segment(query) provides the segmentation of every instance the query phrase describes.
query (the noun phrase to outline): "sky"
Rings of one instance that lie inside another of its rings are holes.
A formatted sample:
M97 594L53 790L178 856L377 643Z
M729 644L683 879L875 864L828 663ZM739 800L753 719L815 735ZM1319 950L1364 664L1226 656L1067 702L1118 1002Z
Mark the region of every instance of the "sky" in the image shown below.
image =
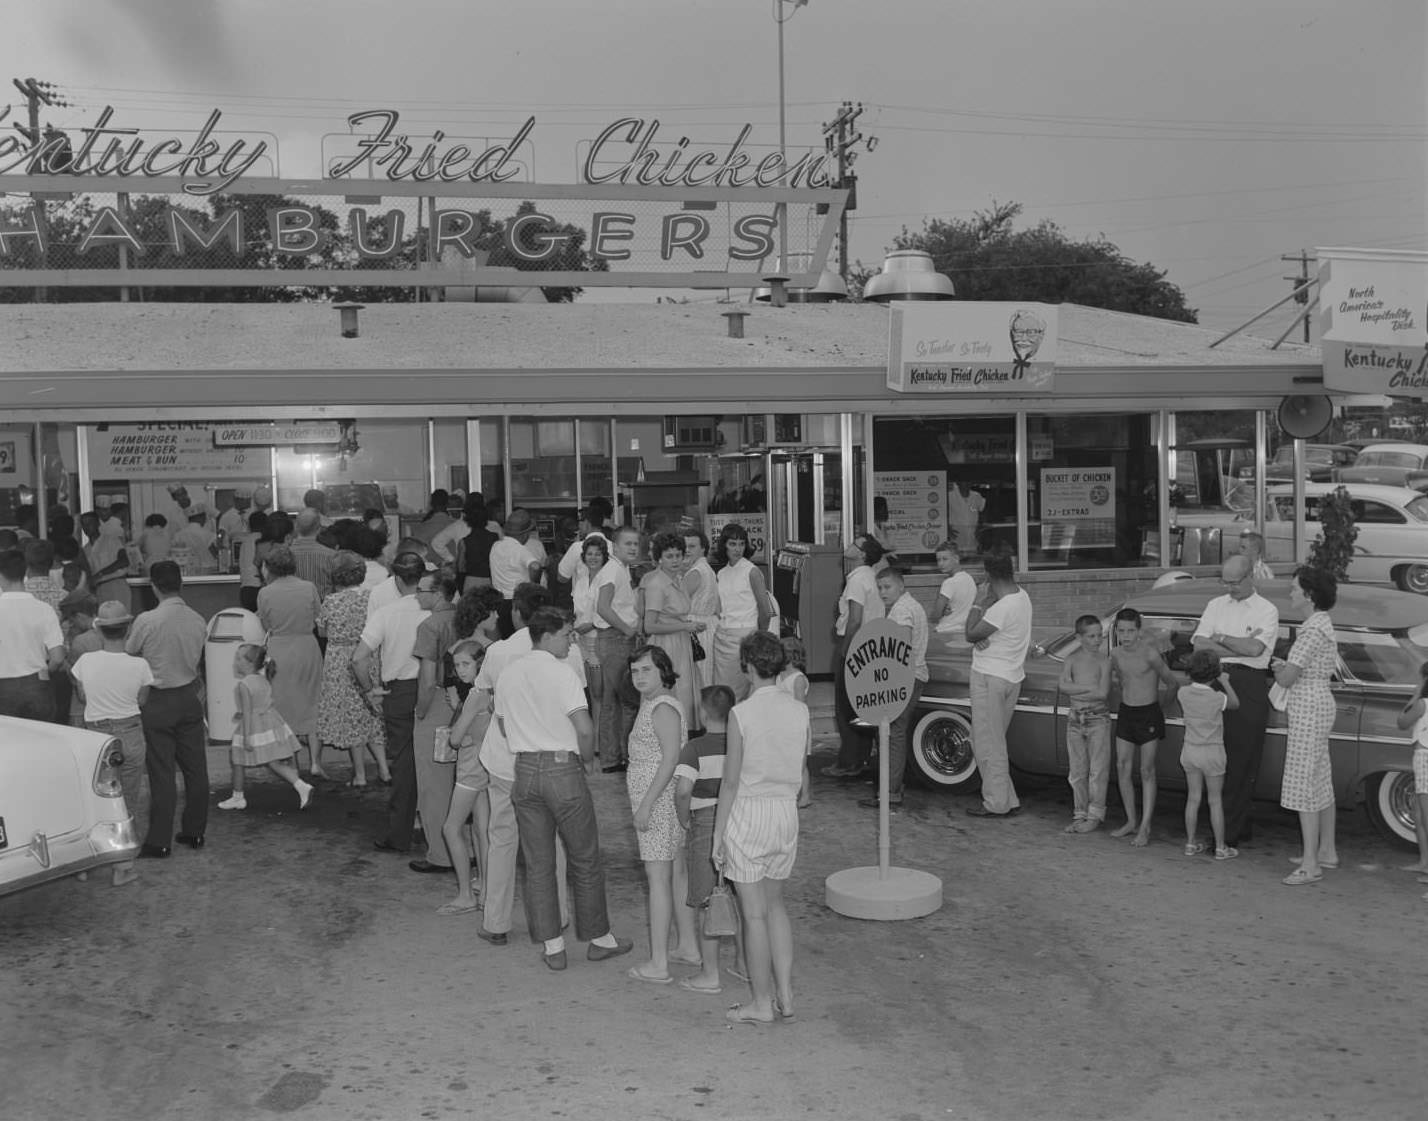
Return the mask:
M1424 250L1428 241L1428 3L1411 0L817 0L797 8L789 0L523 0L517 4L416 0L8 0L0 48L0 75L53 81L75 105L45 113L58 127L81 127L107 104L127 123L153 129L196 127L217 107L227 128L275 134L283 178L320 175L324 133L344 132L346 115L370 108L398 108L406 125L498 138L535 115L534 177L540 183L577 182L578 146L620 115L657 116L666 130L718 145L752 122L755 142L777 144L779 51L775 10L784 14L785 107L790 150L822 147L822 128L843 101L862 102L859 182L849 256L875 266L898 232L933 217L967 218L999 201L1024 204L1023 226L1050 218L1074 238L1105 236L1128 257L1163 269L1209 326L1235 327L1288 293L1299 264L1279 257L1327 245ZM1258 330L1278 335L1292 316L1283 308ZM648 290L603 298L654 299Z

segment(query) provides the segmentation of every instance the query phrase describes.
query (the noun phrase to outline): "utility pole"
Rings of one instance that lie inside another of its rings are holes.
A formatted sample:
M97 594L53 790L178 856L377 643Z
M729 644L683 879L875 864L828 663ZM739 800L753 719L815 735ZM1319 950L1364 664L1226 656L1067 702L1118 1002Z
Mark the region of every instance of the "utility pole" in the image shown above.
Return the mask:
M29 142L32 150L38 149L45 139L40 123L40 104L53 108L73 107L72 103L62 96L55 84L30 78L24 79L12 78L12 83L26 100L28 114L28 127L16 123L12 126ZM34 202L39 222L47 224L46 206L43 199L36 197ZM41 286L36 288L36 302L47 302L47 289ZM47 250L41 246L39 268L46 268L48 264ZM44 171L61 170L45 166Z
M861 132L855 131L855 122L864 110L862 104L843 101L833 121L822 126L826 151L837 159L837 187L849 190L848 199L840 218L839 241L839 274L846 283L848 272L848 214L856 208L856 176L851 169L859 153L854 148L860 143L865 143L867 151L873 151L877 143L877 137L864 138Z
M1316 259L1310 257L1304 248L1298 255L1281 255L1281 261L1300 263L1301 271L1300 276L1288 276L1281 278L1291 282L1295 289L1294 301L1298 304L1307 306L1309 302L1308 281L1310 280L1309 267L1310 262ZM1304 343L1308 344L1311 340L1310 316L1307 307L1302 315Z

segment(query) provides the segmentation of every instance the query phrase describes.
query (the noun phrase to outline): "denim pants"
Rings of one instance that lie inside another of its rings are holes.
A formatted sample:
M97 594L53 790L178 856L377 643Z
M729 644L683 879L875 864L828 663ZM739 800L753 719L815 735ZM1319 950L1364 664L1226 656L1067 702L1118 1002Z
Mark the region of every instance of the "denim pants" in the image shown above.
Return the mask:
M875 739L854 724L856 715L846 692L840 657L834 679L835 697L835 717L840 742L837 765L846 771L860 771L868 765Z
M610 933L603 866L595 810L580 758L571 752L517 752L512 799L517 821L521 852L526 865L525 904L531 937L543 942L559 936L562 927L557 884L557 838L565 845L574 904L576 938L587 942Z
M145 765L150 787L150 818L145 843L167 849L171 844L177 799L176 772L183 771L185 798L180 831L189 836L202 836L206 829L209 789L204 712L196 681L174 688L152 687L141 711L141 720L147 747Z
M123 758L119 773L125 803L133 822L136 837L145 835L148 816L147 807L143 796L145 775L146 743L141 717L136 715L121 719L105 719L84 722L84 728L113 736L121 742Z
M512 803L513 781L492 774L488 791L490 812L487 867L482 869L483 926L491 933L507 933L511 930L519 847L519 835L515 811ZM562 928L567 924L569 911L565 852L557 837L556 848L556 878ZM534 929L529 908L530 894L528 889L522 894L527 906L527 921L529 929Z
M383 718L392 783L388 806L388 820L386 840L403 852L411 846L417 805L417 785L414 752L415 709L417 682L414 678L409 680L393 680L385 683L388 693L383 699ZM444 818L436 822L423 822L426 831L440 830Z
M1006 734L1014 714L1021 683L973 670L970 674L970 695L972 712L973 752L981 775L983 804L989 812L1001 814L1020 806L1010 776L1006 740Z
M1068 712L1066 742L1069 764L1068 781L1073 793L1073 821L1105 821L1106 803L1111 753L1109 716L1102 705L1097 709L1079 709L1073 706Z
M909 749L909 739L912 722L916 712L917 705L926 683L922 681L915 681L906 708L889 724L889 799L897 799L902 796Z
M602 698L596 730L596 749L604 765L626 761L628 755L628 741L638 706L630 679L628 659L635 647L635 639L611 628L596 631L596 650L600 661Z

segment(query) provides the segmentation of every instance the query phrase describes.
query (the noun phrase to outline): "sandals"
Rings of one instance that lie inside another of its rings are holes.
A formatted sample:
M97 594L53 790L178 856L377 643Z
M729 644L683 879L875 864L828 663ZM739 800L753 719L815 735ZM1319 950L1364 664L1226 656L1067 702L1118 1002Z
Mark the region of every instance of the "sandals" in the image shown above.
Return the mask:
M1310 874L1301 867L1283 879L1282 883L1288 886L1302 886L1317 883L1322 880L1322 873L1317 872Z
M726 1012L726 1020L735 1025L742 1024L767 1025L772 1024L775 1018L772 1013L767 1019L760 1016L747 1005L733 1005Z
M1206 844L1199 842L1187 842L1184 847L1184 855L1189 856L1195 856L1203 853L1206 849Z
M1220 846L1215 849L1214 859L1218 861L1223 861L1233 859L1238 857L1239 853L1238 849L1230 846Z

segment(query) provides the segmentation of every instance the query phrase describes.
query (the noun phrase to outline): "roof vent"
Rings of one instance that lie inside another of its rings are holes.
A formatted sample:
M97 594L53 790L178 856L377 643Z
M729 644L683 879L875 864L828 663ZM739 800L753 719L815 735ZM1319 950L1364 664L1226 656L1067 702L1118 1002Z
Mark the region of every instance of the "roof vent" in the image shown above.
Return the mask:
M868 280L864 290L864 299L873 302L887 302L895 300L943 300L954 298L953 284L948 277L935 271L931 254L915 250L897 250L888 254L880 271Z

